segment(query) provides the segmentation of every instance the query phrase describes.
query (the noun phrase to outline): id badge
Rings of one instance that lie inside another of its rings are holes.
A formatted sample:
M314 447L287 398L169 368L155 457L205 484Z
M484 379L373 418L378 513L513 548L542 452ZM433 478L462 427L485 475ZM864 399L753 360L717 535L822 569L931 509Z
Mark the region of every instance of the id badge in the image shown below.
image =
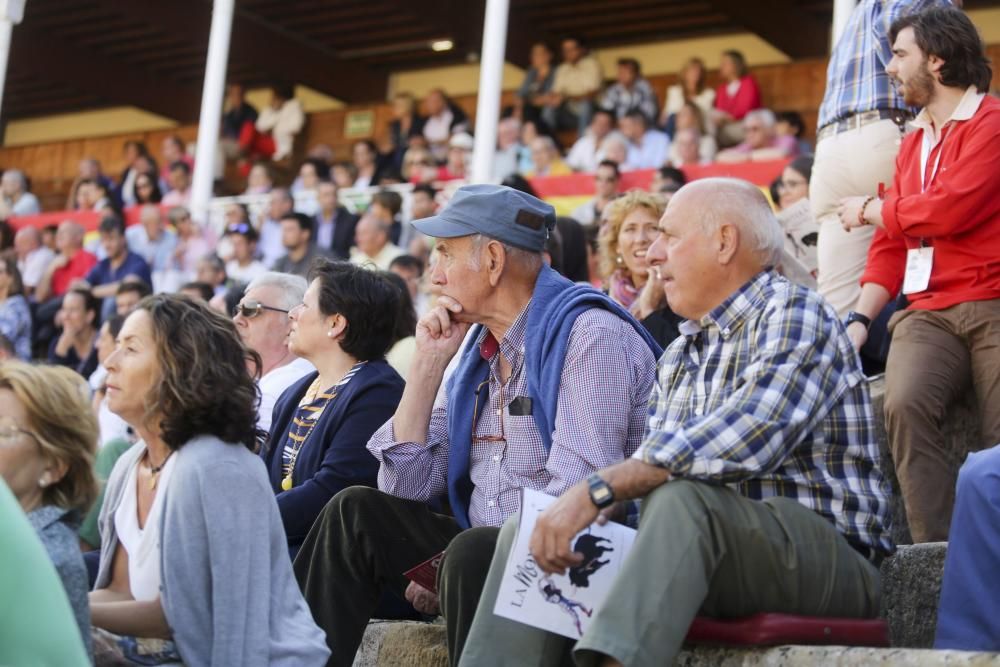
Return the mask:
M927 289L931 275L933 259L933 247L910 248L907 253L906 267L903 288L903 294L911 294L923 291Z

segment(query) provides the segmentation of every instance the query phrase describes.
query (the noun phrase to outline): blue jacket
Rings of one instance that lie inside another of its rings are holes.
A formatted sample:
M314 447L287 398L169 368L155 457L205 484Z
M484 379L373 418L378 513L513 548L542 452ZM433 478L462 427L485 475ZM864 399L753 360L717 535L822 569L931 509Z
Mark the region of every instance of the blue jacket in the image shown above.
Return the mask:
M528 396L532 399L532 413L545 449L551 449L563 368L571 332L577 317L588 309L602 308L617 315L633 326L658 359L663 351L647 331L625 310L606 295L592 287L573 283L546 266L539 274L527 314L524 369L526 374ZM483 328L480 324L475 329L447 386L448 400L447 416L449 443L448 483L449 500L455 517L461 528L469 528L468 507L474 485L469 475L475 388L489 376L489 363L482 358L476 342ZM489 400L485 386L480 401ZM595 369L594 382L599 381L600 369Z
M270 483L275 493L290 547L295 548L302 543L322 509L335 494L347 487L361 485L373 487L377 484L378 462L366 449L367 441L396 411L403 392L404 381L382 358L364 365L323 413L300 451L293 473L293 488L287 491L281 489L283 474L282 453L290 426L301 399L317 376L316 372L309 374L285 390L275 405L270 436L261 454L267 466Z

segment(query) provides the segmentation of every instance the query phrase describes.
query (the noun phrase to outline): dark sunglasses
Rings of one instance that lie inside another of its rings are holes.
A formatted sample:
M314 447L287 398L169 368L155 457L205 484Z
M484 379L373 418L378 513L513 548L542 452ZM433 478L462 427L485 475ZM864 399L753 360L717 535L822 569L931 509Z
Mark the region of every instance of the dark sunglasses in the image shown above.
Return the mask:
M266 310L289 314L288 310L281 309L264 305L257 301L252 299L248 299L239 304L236 309L238 313L243 315L246 319L251 319L256 317Z

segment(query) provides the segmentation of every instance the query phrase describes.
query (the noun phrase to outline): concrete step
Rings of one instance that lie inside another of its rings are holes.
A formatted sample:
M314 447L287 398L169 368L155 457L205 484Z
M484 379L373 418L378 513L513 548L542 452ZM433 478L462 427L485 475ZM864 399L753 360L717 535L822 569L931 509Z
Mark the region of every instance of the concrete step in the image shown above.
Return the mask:
M699 647L684 650L679 656L676 664L682 667L837 667L857 667L879 665L898 667L951 667L955 666L984 667L1000 666L1000 654L912 649L879 649L833 646L781 646L777 647L746 649ZM444 625L437 623L371 621L354 663L354 667L448 667Z
M677 664L691 666L711 665L740 667L783 665L839 665L846 667L857 665L1000 665L1000 655L928 650L933 644L943 568L947 547L946 542L915 545L903 545L881 568L883 597L881 615L889 622L892 649L874 649L851 647L790 646L750 649L692 647L681 654ZM392 665L410 665L432 667L446 667L448 662L444 624L438 623L371 621L355 662L355 667L386 667Z
M930 648L933 644L947 542L900 546L895 554L884 562L881 568L882 592L882 615L889 623L891 642L893 646L911 648Z

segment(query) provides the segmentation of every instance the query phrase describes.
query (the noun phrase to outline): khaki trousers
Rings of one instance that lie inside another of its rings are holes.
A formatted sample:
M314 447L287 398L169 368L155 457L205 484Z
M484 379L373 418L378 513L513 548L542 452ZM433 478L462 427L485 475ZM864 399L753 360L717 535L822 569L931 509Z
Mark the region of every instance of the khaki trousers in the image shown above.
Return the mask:
M728 488L679 479L660 486L644 500L637 538L604 606L595 615L585 635L577 642L492 614L503 570L516 533L516 516L502 528L492 564L459 665L553 665L566 664L597 665L605 654L627 665L669 665L675 659L695 615L744 616L763 611L838 617L874 617L879 610L880 580L878 569L851 547L830 522L792 499L780 498L754 502Z
M896 157L902 136L898 127L890 118L825 138L817 144L809 191L813 216L819 226L817 251L818 269L818 292L831 303L842 317L854 308L860 294L859 281L865 267L868 251L875 227L857 228L848 233L843 230L836 213L839 202L843 197L876 195L880 181L888 188L893 180Z
M887 433L914 543L947 541L954 500L959 461L943 438L942 425L950 407L971 385L975 389L982 427L978 448L986 448L1000 442L1000 299L962 303L940 311L912 310L897 312L890 321L889 328L893 336L886 368L885 414Z

